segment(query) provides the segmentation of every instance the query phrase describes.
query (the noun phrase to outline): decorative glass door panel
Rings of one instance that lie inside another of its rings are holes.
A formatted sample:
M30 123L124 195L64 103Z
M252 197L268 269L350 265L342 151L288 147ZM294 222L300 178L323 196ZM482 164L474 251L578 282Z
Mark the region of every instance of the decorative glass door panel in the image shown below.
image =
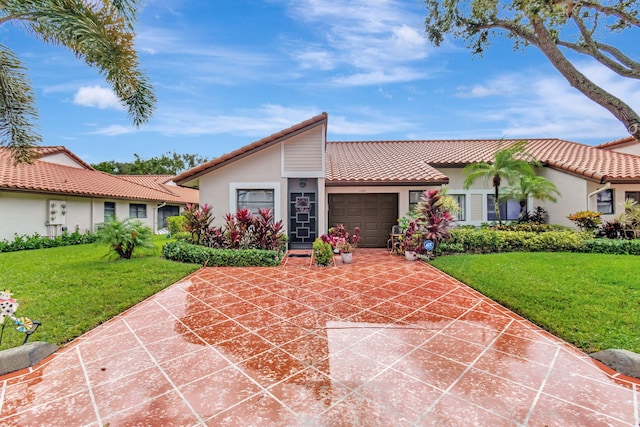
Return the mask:
M302 249L311 248L313 242L317 237L317 179L292 178L288 180L289 194L288 200L289 206L289 247L293 249Z

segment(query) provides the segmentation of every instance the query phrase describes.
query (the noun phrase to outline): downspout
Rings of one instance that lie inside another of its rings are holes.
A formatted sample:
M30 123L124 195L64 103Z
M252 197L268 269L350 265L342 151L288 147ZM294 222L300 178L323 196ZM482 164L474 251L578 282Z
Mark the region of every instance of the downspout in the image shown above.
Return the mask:
M604 186L588 194L587 201L587 209L592 211L591 206L591 201L593 197L594 196L610 188L611 184L610 182L606 182Z
M154 225L153 223L154 234L157 234L158 230L158 223L159 209L165 206L166 206L167 203L165 202L160 203L162 204L157 205L154 214Z

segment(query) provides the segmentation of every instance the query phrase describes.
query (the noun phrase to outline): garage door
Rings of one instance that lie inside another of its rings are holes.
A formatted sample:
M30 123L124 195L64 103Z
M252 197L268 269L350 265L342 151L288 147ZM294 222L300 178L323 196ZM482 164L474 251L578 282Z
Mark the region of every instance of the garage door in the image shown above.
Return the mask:
M329 227L342 223L351 234L357 225L361 230L361 238L360 247L385 247L392 227L397 223L398 213L398 193L382 194L329 194Z

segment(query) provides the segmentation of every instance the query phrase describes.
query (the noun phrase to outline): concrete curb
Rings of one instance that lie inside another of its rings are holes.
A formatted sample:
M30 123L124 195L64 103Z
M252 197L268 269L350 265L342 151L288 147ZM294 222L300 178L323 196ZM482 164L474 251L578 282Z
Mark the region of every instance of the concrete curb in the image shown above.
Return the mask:
M636 378L640 378L640 355L627 350L617 349L610 349L590 354L591 357L597 360L605 365L621 374Z
M0 352L0 375L2 375L30 367L37 364L50 355L57 351L59 347L55 345L43 342L32 342L21 346L1 351Z

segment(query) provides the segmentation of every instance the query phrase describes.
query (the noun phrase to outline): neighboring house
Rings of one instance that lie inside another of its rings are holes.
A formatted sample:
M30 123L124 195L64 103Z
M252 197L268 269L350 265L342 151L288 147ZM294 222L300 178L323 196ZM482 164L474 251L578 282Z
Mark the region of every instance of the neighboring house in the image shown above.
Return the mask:
M222 224L225 214L246 207L255 212L260 207L273 209L276 219L284 221L291 247L310 247L311 242L333 225L343 222L350 231L357 225L362 231L361 247L385 247L392 226L419 201L420 195L425 189L447 187L449 194L456 198L462 209L458 217L458 223L475 225L494 220L491 183L478 182L470 189L463 189L464 176L462 168L470 163L491 161L496 151L513 144L516 140L447 140L326 142L328 115L324 113L198 166L175 177L176 184L200 189L200 202L212 205L217 224ZM620 203L627 197L640 198L640 157L556 139L530 139L526 150L543 165L536 172L555 183L562 195L556 203L529 200L528 210L540 205L547 210L552 223L572 225L566 217L571 213L583 210L601 211L608 220L618 211ZM503 219L518 219L519 205L515 200L503 204Z
M617 140L601 144L595 147L597 148L622 153L630 154L640 156L640 142L636 138L632 136L628 136Z
M175 186L171 176L117 176L97 171L64 147L37 147L38 157L32 164L14 165L8 149L0 147L0 240L12 240L15 234L21 235L38 233L43 236L55 237L64 231L95 231L96 226L114 217L121 219L134 216L157 232L166 226L166 217L179 214L187 203L198 203L198 190Z

